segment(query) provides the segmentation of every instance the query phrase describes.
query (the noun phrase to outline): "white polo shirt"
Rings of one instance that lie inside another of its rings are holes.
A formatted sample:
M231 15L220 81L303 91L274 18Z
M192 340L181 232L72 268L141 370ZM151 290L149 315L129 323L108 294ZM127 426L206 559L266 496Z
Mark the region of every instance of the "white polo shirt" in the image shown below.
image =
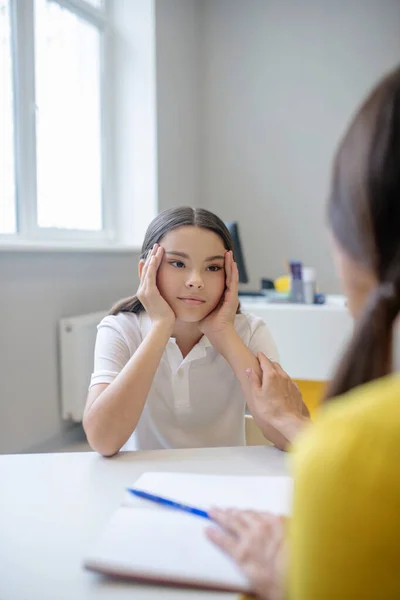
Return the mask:
M229 364L213 347L204 335L184 359L173 337L169 339L157 370L141 416L135 430L121 450L230 446L245 445L245 399L239 383ZM151 320L145 311L138 313L120 313L115 316L106 316L99 325L96 342L94 368L89 387L101 383L112 383L142 342L151 327ZM235 316L235 328L240 337L254 354L260 351L273 360L278 360L277 349L269 331L261 319L250 314L240 314Z

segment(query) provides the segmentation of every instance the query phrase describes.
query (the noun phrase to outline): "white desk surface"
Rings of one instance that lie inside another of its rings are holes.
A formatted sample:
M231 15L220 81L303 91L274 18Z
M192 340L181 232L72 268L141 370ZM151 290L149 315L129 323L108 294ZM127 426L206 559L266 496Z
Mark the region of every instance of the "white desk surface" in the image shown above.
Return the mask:
M232 600L238 598L235 594L211 592L133 584L129 582L108 579L84 570L81 566L83 557L103 526L120 503L124 487L134 482L144 471L169 471L214 474L247 475L287 475L288 456L271 446L133 452L122 453L108 460L94 453L74 453L11 455L0 456L0 600L120 600L124 599L147 600Z

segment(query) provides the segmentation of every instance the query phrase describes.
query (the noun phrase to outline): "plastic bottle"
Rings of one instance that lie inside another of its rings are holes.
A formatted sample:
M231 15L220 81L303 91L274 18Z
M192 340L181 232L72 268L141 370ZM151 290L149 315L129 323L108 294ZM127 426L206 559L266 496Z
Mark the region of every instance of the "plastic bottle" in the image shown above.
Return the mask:
M290 299L292 303L305 303L304 292L302 277L302 263L298 261L290 261L291 281L291 294Z
M307 304L314 304L315 300L316 290L316 272L314 268L310 267L303 267L302 274L303 286L304 302Z

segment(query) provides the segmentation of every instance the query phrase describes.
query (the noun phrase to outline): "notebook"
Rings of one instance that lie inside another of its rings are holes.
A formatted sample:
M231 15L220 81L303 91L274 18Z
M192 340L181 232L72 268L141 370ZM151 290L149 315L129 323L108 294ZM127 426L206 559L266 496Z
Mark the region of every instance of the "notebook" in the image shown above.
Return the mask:
M124 491L121 504L86 557L84 565L87 569L111 575L131 578L137 581L158 583L237 592L251 592L248 582L233 561L216 547L206 538L205 528L216 525L206 519L155 504L132 496ZM145 473L134 484L135 488L207 510L212 506L230 507L260 510L287 515L291 512L292 481L290 477L201 475L163 472L159 473Z

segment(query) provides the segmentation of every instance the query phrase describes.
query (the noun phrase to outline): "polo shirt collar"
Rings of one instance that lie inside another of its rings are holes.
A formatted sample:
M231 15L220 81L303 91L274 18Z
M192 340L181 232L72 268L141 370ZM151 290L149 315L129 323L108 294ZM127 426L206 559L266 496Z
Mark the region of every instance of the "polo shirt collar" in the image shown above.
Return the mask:
M206 356L206 352L207 348L212 347L212 345L208 338L204 335L199 341L193 348L184 360L187 362ZM152 324L151 320L148 314L143 310L139 315L139 319L140 329L144 338L149 332ZM176 340L172 336L167 343L176 345Z

